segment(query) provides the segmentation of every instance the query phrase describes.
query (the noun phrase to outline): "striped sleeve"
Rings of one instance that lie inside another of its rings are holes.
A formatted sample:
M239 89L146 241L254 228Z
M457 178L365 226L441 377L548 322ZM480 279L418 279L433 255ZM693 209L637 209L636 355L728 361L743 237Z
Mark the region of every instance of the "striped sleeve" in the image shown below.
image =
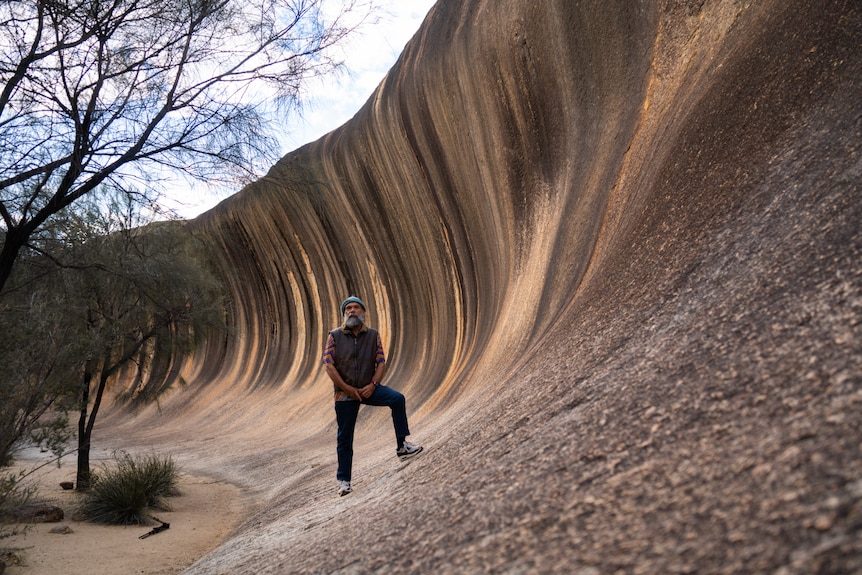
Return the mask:
M323 364L334 364L335 358L335 340L330 332L323 354L322 361Z

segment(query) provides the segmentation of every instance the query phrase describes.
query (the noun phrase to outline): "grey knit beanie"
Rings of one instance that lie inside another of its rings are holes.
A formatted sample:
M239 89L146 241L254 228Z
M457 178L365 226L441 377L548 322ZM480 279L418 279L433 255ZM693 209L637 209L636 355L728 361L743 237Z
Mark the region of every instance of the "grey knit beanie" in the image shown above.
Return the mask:
M358 303L366 312L366 306L362 300L355 296L351 296L344 300L344 301L341 305L341 312L342 316L344 315L346 306L350 303Z

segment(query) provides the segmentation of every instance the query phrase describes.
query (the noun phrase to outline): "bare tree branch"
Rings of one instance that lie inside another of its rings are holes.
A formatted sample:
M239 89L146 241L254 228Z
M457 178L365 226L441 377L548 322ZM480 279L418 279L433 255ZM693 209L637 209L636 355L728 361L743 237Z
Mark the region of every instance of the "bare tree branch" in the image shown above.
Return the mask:
M237 0L37 0L33 2L14 0L0 4L0 57L0 215L5 232L0 257L0 294L3 290L17 256L28 240L51 217L86 196L114 186L122 187L129 178L147 182L149 199L163 192L162 175L174 171L201 181L246 181L258 174L258 166L275 161L278 152L273 122L280 102L297 102L302 85L310 78L335 69L339 64L329 51L357 27L373 9L373 0L343 1L341 11L326 22L321 15L322 0L264 0L251 4Z

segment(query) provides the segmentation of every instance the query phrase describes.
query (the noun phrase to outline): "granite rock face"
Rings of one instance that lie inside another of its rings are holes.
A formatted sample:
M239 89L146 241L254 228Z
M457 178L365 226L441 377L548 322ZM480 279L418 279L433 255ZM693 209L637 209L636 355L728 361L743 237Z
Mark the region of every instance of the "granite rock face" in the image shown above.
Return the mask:
M202 351L176 368L190 384L151 413L111 423L114 437L171 447L190 468L217 469L265 503L224 543L187 573L846 573L862 571L862 13L854 0L674 1L440 0L366 106L345 126L283 158L268 175L191 223L210 239L229 288L230 335L210 338ZM326 332L338 324L338 304L351 293L364 298L391 360L386 383L407 394L413 437L427 451L406 465L397 463L388 412L365 407L358 425L353 494L337 497L331 385L318 366Z

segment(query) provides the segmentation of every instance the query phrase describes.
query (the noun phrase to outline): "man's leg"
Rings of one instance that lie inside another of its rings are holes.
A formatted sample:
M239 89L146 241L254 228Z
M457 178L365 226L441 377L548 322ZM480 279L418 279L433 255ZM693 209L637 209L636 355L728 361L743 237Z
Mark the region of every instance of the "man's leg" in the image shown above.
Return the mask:
M404 438L410 435L406 410L406 401L404 395L393 389L382 385L377 387L371 396L364 402L374 406L383 406L390 407L396 437L399 442L399 447Z
M338 428L337 435L337 457L338 461L337 480L350 482L352 474L353 442L354 436L354 430L361 402L353 400L346 401L335 401L335 408Z

